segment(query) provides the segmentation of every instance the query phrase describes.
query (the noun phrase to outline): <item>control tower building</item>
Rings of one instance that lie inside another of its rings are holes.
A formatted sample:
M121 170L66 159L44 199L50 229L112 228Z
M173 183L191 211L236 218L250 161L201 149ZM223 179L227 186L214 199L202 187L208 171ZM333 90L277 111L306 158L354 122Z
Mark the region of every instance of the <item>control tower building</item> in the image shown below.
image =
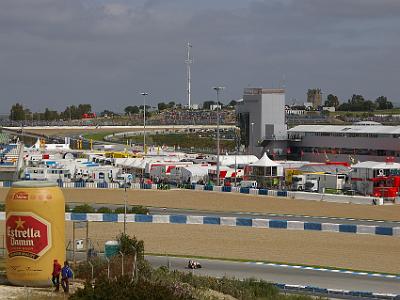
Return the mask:
M285 93L284 89L244 88L243 100L238 102L236 109L238 125L241 131L241 144L245 146L250 154L261 156L262 152L267 152L268 155L277 157L285 154L287 143L287 127L285 123Z

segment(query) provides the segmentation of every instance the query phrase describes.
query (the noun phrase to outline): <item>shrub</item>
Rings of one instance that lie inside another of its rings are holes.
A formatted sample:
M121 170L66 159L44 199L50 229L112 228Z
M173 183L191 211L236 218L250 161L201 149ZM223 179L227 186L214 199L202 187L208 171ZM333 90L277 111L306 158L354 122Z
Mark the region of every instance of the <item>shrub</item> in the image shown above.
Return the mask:
M190 286L179 283L171 284L161 281L156 282L141 278L137 281L133 281L127 275L114 280L109 280L104 277L99 278L94 285L86 283L84 288L77 290L77 292L70 297L71 300L92 299L99 299L112 300L116 299L121 300L129 300L127 299L137 300L141 299L156 300L162 299L169 300L184 300L195 299L192 295L192 290Z
M140 214L147 214L149 213L149 209L147 207L141 206L132 206L131 208L127 207L127 213ZM114 210L114 212L118 214L123 214L124 212L124 207L119 207Z
M143 260L144 258L144 242L141 240L137 240L135 236L131 238L129 235L122 233L118 236L117 237L118 242L119 240L120 247L120 251L125 255L133 255L135 250L136 251L138 260Z
M147 214L149 213L149 209L147 207L141 206L133 206L130 211L131 213L138 214Z
M119 214L123 214L124 212L124 207L117 207L114 211L114 213ZM127 214L129 212L129 208L127 208Z
M82 204L84 205L79 205L74 207L72 210L72 212L77 213L94 213L95 211L95 209L91 206L87 204Z
M97 209L97 213L112 213L112 210L110 208L106 207L99 207L101 208Z

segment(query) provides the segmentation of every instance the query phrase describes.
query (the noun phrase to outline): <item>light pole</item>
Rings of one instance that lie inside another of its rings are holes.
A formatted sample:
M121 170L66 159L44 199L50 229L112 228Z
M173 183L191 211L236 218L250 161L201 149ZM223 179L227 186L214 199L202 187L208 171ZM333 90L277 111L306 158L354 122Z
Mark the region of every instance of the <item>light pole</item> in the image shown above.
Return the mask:
M240 133L238 128L236 128L235 131L235 174L234 185L236 188L237 180L237 157L239 150L239 143Z
M250 126L251 124L251 154L254 155L254 124L256 123L252 122L251 122Z
M146 97L148 94L148 92L141 92L141 94L143 97L144 104L143 109L143 118L144 116L143 123L143 151L145 155L146 153Z
M217 87L213 87L213 88L216 92L217 100L217 141L217 163L216 167L217 179L217 184L219 187L220 183L220 141L219 122L220 124L219 115L219 107L220 103L219 99L219 95L222 90L226 87L220 86Z

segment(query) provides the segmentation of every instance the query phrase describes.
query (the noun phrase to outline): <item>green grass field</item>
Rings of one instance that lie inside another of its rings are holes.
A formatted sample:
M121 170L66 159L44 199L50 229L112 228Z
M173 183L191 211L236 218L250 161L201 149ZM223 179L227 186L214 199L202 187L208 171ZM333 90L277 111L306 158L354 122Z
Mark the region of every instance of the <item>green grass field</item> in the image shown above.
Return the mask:
M176 134L172 133L170 134L154 134L146 135L146 143L151 144L157 146L161 146L165 145L170 146L179 146L182 148L189 148L193 147L194 149L215 148L216 146L215 138L211 136L200 136L197 134ZM220 143L221 148L229 151L233 151L235 147L235 141L231 140L221 140ZM129 140L133 143L141 144L143 141L143 135L138 135L129 137ZM120 142L122 143L126 143L126 139L121 139Z

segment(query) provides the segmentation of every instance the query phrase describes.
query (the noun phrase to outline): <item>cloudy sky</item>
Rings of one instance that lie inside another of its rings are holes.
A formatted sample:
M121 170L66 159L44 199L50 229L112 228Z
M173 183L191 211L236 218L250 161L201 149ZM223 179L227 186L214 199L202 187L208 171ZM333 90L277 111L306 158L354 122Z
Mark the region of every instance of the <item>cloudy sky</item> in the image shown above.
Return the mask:
M212 86L221 85L226 87L223 96L224 101L241 98L243 89L248 86L277 87L285 85L287 102L294 98L303 103L308 88L320 88L326 93L336 93L342 101L357 92L372 100L383 94L400 105L400 0L167 0L0 0L0 113L8 112L11 104L18 101L35 111L48 107L52 109L63 109L69 104L91 103L96 111L107 109L121 112L126 105L139 105L142 101L140 91L150 91L150 103L174 100L185 103L186 77L185 61L187 40L193 44L192 87L192 101L196 103L216 99Z

